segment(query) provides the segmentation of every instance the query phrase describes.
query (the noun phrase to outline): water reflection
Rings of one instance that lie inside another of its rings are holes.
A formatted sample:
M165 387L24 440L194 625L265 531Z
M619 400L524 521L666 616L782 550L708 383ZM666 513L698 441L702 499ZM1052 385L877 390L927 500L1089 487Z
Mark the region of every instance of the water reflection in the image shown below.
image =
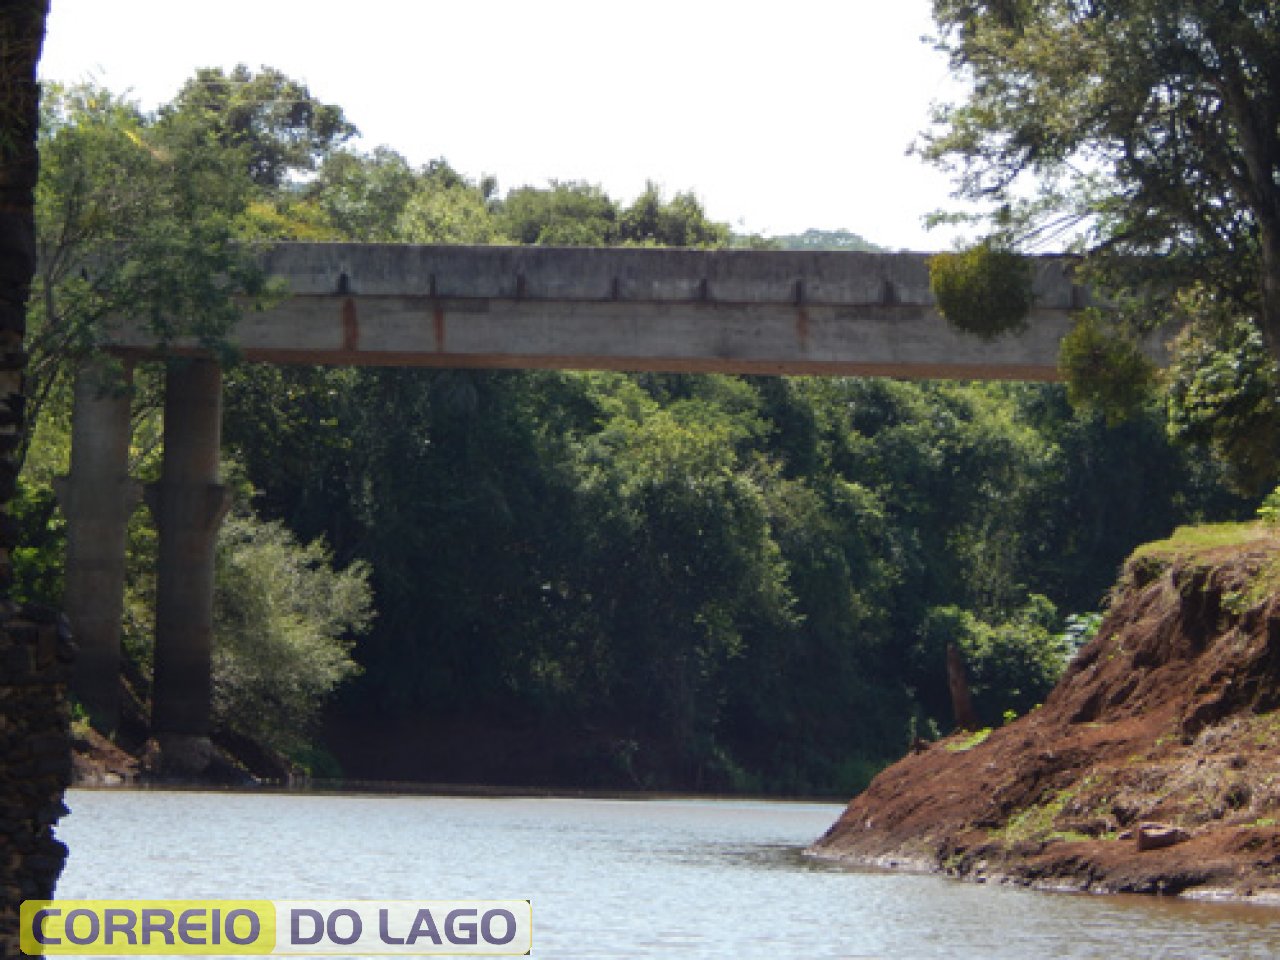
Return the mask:
M800 855L840 812L838 805L684 800L636 801L72 791L62 832L73 851L58 894L64 897L236 897L345 899L532 898L536 957L834 958L838 957L971 958L1268 958L1280 955L1280 910L1175 901L1044 894L1011 887L958 883L935 877L851 869Z

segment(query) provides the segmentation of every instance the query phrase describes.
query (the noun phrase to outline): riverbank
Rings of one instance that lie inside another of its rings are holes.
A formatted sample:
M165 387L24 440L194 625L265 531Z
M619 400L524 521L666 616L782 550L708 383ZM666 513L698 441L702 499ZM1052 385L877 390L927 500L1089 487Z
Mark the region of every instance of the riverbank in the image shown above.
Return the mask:
M1266 524L1182 529L1172 539L1142 548L1128 560L1099 633L1080 653L1042 707L1000 729L954 736L920 748L879 775L808 853L851 863L931 871L973 880L1003 880L1044 888L1110 893L1132 892L1280 902L1280 620L1280 536Z
M191 779L156 777L147 769L145 756L135 756L86 726L73 737L73 787L80 790L201 791L308 794L320 796L415 797L479 799L523 799L764 802L782 805L832 804L839 801L830 796L786 796L642 789L576 787L571 785L502 784L380 779L335 779L298 776L291 778L254 777L241 766L235 767L239 775ZM224 756L222 766L235 762Z

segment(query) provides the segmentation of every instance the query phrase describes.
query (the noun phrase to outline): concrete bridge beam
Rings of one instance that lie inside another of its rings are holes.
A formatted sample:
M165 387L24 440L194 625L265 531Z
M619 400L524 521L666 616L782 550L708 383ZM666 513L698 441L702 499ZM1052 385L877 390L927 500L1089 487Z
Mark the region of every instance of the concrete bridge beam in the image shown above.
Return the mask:
M199 773L210 760L211 678L214 566L217 533L230 501L218 474L221 425L221 368L212 360L170 361L166 374L162 479L147 489L147 502L153 513L159 534L152 725L166 769L182 773Z
M1091 303L1090 291L1075 283L1073 258L1033 258L1027 262L1035 300L1024 330L987 341L958 331L940 315L929 285L929 255L832 252L330 244L280 244L260 252L260 266L287 289L287 296L247 311L228 336L244 360L274 363L501 369L602 369L648 371L1032 380L1058 379L1058 344L1071 327L1073 312ZM161 343L138 318L123 318L110 333L110 348L126 356L207 355L207 345L192 335ZM1163 345L1157 337L1146 345L1154 359L1163 359Z
M71 686L97 728L109 733L118 725L120 702L120 643L125 577L126 536L129 519L140 498L140 488L127 476L130 433L130 369L99 363L88 366L80 372L75 383L70 474L55 484L67 522L67 536L64 605L78 649Z

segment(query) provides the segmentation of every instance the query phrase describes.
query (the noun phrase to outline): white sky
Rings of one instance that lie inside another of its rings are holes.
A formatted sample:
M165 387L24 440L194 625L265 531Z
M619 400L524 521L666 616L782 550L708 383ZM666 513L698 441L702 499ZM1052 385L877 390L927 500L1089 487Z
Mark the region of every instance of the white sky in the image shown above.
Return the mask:
M713 217L749 231L786 234L810 227L849 229L890 248L929 250L951 247L952 233L923 230L923 214L951 204L947 178L904 151L928 120L929 102L954 96L944 57L920 39L931 32L930 0L652 0L641 3L586 0L255 0L53 0L40 75L65 82L92 79L151 108L170 99L199 66L269 65L307 83L315 97L339 104L363 133L362 148L386 144L417 164L442 156L467 176L495 174L502 189L554 179L596 182L618 201L629 201L651 178L670 191L693 190Z

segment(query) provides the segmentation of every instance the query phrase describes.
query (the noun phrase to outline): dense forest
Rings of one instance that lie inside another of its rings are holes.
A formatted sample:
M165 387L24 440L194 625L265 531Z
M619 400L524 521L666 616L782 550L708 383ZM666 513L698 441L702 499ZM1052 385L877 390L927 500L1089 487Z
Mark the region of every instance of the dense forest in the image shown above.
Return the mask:
M71 380L78 366L94 361L101 320L125 311L200 332L226 358L225 471L239 493L219 559L216 709L222 730L288 753L320 775L847 795L914 741L952 728L945 659L948 644L963 652L981 718L992 725L1036 707L1092 626L1121 560L1134 546L1187 522L1252 513L1218 461L1200 448L1174 444L1162 397L1144 391L1124 417L1069 402L1063 385L632 374L288 368L237 363L218 338L236 316L230 297L272 297L246 253L253 243L293 239L436 243L754 245L862 247L855 233L740 238L707 217L695 195L651 186L627 204L579 181L501 189L491 177L469 177L442 159L417 167L386 147L364 153L347 145L356 131L338 107L317 102L301 84L273 70L202 71L154 114L94 86L49 90L45 100L39 216L42 261L30 319L32 432L16 508L27 545L16 558L19 596L57 604L64 536L51 481L68 467ZM126 641L130 690L146 700L154 534L142 510L134 516ZM157 370L134 371L134 473L145 480L158 470Z

